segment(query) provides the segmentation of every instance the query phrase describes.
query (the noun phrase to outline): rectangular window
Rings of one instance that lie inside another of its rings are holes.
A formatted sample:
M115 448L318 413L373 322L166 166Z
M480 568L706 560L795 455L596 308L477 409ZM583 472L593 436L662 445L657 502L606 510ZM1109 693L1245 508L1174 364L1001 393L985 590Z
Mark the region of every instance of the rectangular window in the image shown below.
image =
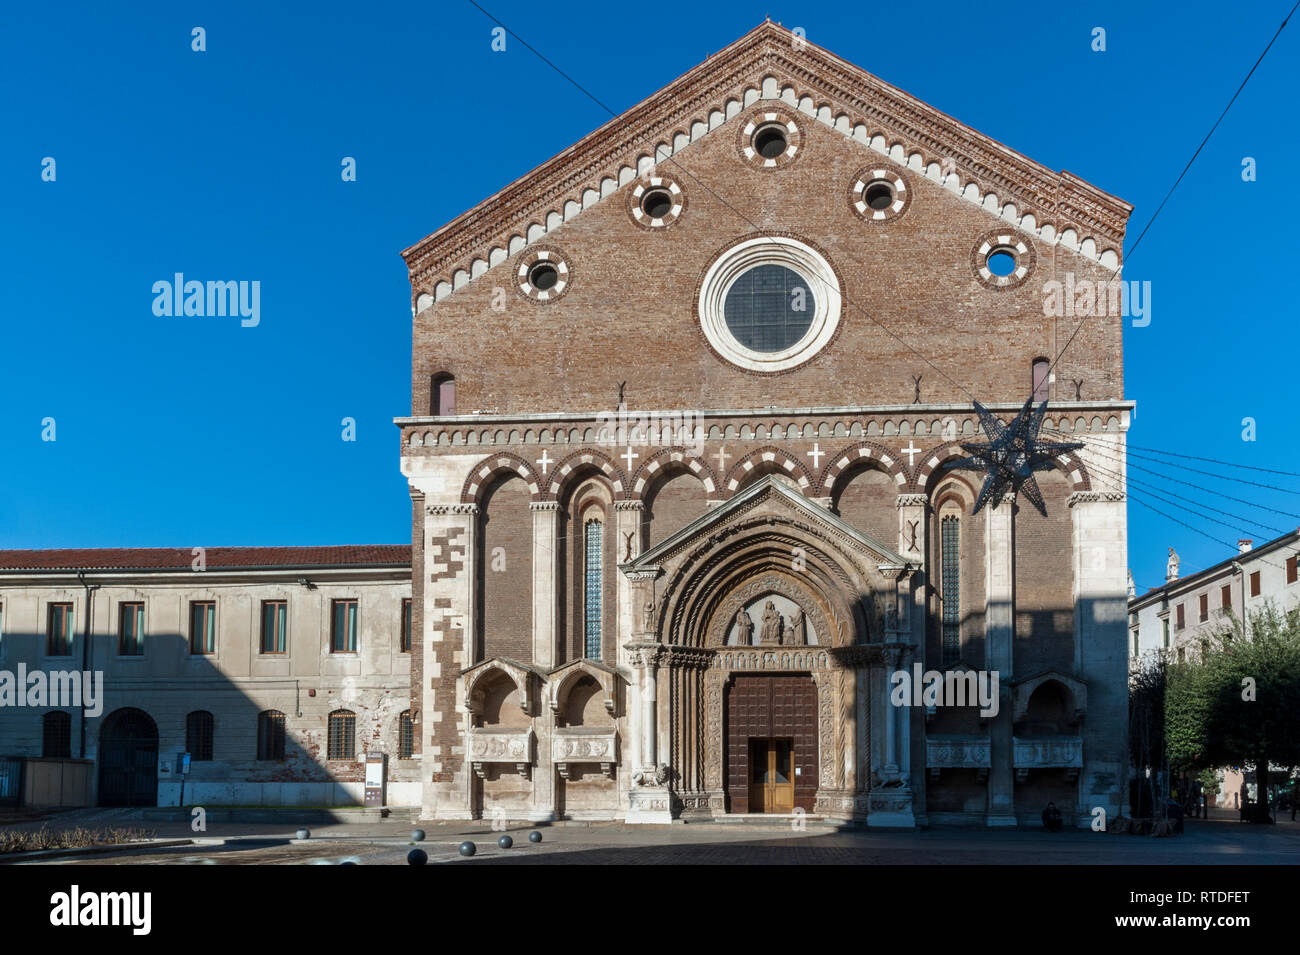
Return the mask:
M1162 620L1162 640L1164 649L1168 649L1170 644L1170 635L1169 622L1167 618Z
M1259 597L1261 590L1261 584L1260 571L1250 573L1250 595L1253 597Z
M356 599L332 600L331 653L354 653L357 649L357 617L358 605Z
M941 528L942 628L941 640L943 665L947 666L957 662L960 657L960 562L959 558L960 522L956 516L947 516L941 519Z
M287 640L287 600L267 600L262 602L262 616L261 653L266 654L282 654L286 652Z
M409 759L413 757L414 743L414 726L410 711L402 711L399 717L398 759Z
M585 526L585 639L584 654L587 659L601 660L602 631L603 543L603 524L599 521L588 521Z
M411 650L412 630L412 598L407 598L402 600L402 611L400 645L400 652L408 652Z
M197 655L215 654L215 601L190 601L190 653Z
M1209 613L1208 606L1208 594L1201 594L1199 597L1199 619L1201 622L1208 620Z
M1285 566L1286 572L1286 584L1296 583L1298 576L1298 565L1300 565L1300 557L1292 556L1286 560Z
M47 626L47 656L71 656L73 625L73 603L50 603L49 608Z
M1176 630L1181 630L1185 628L1185 609L1183 604L1179 604L1176 609Z
M1231 585L1223 585L1221 588L1221 606L1226 609L1230 609L1232 605Z
M1139 630L1135 629L1132 632L1132 655L1136 658L1139 654Z
M259 714L258 721L257 760L283 760L285 745L285 715L279 711L269 710Z
M128 656L136 656L143 655L144 649L143 641L144 607L143 602L125 602L120 604L119 621L119 655Z
M327 760L350 760L355 758L355 714L350 711L335 711L328 716Z

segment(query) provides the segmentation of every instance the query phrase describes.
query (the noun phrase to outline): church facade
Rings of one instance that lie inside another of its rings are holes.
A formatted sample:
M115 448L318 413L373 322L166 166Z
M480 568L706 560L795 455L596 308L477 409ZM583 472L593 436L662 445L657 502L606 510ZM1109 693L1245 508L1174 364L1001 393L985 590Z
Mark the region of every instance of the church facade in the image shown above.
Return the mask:
M1052 364L1079 321L1046 305L1059 290L1104 284L1117 271L1129 205L1070 174L1047 169L776 25L766 23L406 251L414 312L411 416L396 419L412 502L412 715L425 819L607 819L634 822L796 812L873 826L1034 824L1050 801L1075 825L1118 813L1127 770L1125 437L1132 405L1124 400L1119 312L1096 316ZM981 474L948 468L981 433L973 399L1007 420L1030 398L1050 401L1044 429L1083 445L1037 476L1047 513L1009 497L976 510Z

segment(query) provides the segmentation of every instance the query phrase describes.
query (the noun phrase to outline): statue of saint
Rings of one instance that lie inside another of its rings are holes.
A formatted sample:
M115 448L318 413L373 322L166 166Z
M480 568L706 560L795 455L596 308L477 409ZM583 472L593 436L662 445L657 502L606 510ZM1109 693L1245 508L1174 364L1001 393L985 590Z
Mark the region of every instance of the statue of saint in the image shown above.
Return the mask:
M1169 550L1169 556L1167 566L1166 580L1169 581L1177 580L1179 575L1179 557L1172 547Z
M738 610L736 617L737 635L736 645L752 645L753 623L745 609L742 608Z
M646 601L643 610L643 632L649 632L653 631L654 621L654 606L652 601Z
M802 646L807 644L805 629L805 615L801 609L796 609L791 621L790 632L790 639L784 642L794 646Z
M762 626L760 637L760 644L777 644L781 643L782 627L782 619L780 614L776 609L772 600L768 600L762 616Z

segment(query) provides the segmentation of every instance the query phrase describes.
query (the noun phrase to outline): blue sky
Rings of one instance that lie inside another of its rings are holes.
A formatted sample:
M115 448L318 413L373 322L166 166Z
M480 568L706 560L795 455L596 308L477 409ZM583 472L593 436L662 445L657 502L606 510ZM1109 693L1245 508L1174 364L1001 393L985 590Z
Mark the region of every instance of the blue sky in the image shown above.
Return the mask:
M0 36L0 248L4 375L0 375L0 547L373 543L408 540L409 506L392 418L409 409L409 288L399 251L603 123L609 115L515 42L494 54L488 19L470 4L175 4L10 4ZM902 3L881 12L855 4L721 2L681 8L494 0L483 5L616 111L632 105L769 16L1054 170L1064 168L1133 203L1130 244L1285 15L1289 4L1000 3L987 15L936 15ZM1131 444L1289 471L1297 469L1296 310L1289 286L1300 200L1287 162L1300 151L1294 94L1300 57L1300 24L1289 25L1126 269L1126 277L1153 283L1152 324L1125 330L1127 396L1139 402ZM243 329L237 319L155 317L151 286L175 274L261 282L261 324ZM1166 547L1177 546L1187 571L1226 557L1226 547L1130 502L1130 560L1140 589L1162 582ZM1169 489L1288 531L1300 523L1300 497L1143 464L1198 485ZM1252 525L1226 527L1146 499L1220 541L1275 536ZM1288 512L1275 515L1209 495L1210 487ZM1300 491L1298 479L1235 471L1248 478ZM356 157L357 182L340 180L341 157ZM190 51L192 27L206 29L207 52ZM55 158L57 181L41 181L42 158ZM356 442L341 440L343 417L356 419ZM1245 156L1257 160L1257 181L1241 180ZM1096 26L1107 30L1104 54L1090 49ZM1255 418L1258 440L1242 441L1244 417ZM42 441L42 419L55 418L56 441Z

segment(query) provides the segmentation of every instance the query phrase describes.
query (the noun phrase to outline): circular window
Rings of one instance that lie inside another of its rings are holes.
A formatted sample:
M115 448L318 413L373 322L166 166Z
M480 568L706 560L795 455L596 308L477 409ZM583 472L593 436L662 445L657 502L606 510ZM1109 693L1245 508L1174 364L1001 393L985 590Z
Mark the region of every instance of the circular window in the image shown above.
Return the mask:
M864 193L865 204L874 211L882 211L890 207L894 202L895 194L891 184L884 182L878 181L869 185Z
M838 276L822 254L803 242L787 237L760 237L744 241L721 253L709 267L701 283L698 304L701 329L715 353L736 366L759 372L782 372L811 360L833 337L839 324L842 302Z
M1013 273L1016 268L1016 261L1014 253L1010 251L999 249L989 254L986 261L989 270L994 276L1004 277Z
M987 287L997 289L1011 288L1020 285L1027 278L1035 263L1035 254L1031 245L1017 235L995 232L983 236L972 251L972 266L977 280Z
M801 130L793 115L781 110L755 110L741 129L738 144L743 159L751 165L760 168L776 168L792 162L799 152L803 138Z
M910 193L907 182L901 173L878 168L869 168L859 171L854 178L849 194L849 202L858 214L869 221L878 222L894 218L902 214L910 203Z
M783 265L764 264L751 267L737 277L726 292L723 307L725 326L742 346L756 352L768 354L785 350L802 339L810 327L816 299L806 280L797 272Z
M639 181L629 194L628 211L634 223L647 228L661 228L671 225L679 219L685 207L685 196L678 184L668 177L653 176Z
M540 292L549 292L555 287L559 280L559 274L555 266L545 262L540 262L531 267L528 273L528 280L533 289Z
M753 137L753 146L758 155L766 159L775 159L785 153L789 146L786 130L781 125L772 124L758 128Z
M542 248L525 255L521 260L517 270L517 285L520 292L529 298L539 302L551 301L563 294L570 285L570 272L566 263L556 250Z

